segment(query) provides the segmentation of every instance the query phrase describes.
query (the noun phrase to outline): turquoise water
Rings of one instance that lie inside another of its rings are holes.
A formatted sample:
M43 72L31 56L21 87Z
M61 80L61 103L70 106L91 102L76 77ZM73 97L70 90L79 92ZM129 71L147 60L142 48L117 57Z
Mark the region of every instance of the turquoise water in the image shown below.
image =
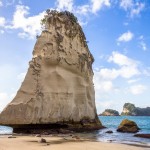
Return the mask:
M99 117L102 123L105 127L107 127L106 129L100 130L96 132L91 133L91 137L93 137L97 139L99 141L110 142L110 139L113 142L125 143L130 144L135 144L146 145L150 146L150 139L139 138L132 136L135 134L129 133L120 133L116 131L117 128L122 120L126 118L132 120L136 122L141 129L139 133L149 133L150 135L150 117L143 117L125 116L110 116L104 117L106 116L101 116ZM12 132L12 128L3 126L0 126L0 134L11 134ZM113 132L113 134L110 134L104 133L109 130L112 130Z
M97 136L98 140L107 142L108 141L112 140L113 142L126 143L131 144L135 144L150 145L150 139L140 138L134 137L134 134L130 133L120 133L116 131L117 128L123 119L127 119L135 121L140 128L141 130L137 133L145 133L150 134L150 117L142 116L124 116L101 116L99 117L103 125L108 128L101 130L97 133ZM108 130L112 130L113 132L113 134L110 134L104 133Z
M13 129L11 127L1 126L0 127L0 135L3 134L12 134Z

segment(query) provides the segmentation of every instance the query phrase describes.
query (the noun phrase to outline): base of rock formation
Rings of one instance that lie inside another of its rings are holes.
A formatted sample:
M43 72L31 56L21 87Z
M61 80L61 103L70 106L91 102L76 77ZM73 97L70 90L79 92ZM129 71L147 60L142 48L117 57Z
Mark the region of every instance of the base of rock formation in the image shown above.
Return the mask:
M104 128L104 127L95 120L88 122L84 120L80 121L82 122L62 122L50 124L32 124L16 125L11 125L12 128L13 126L13 133L17 133L34 134L48 134L61 133L65 134L66 133L77 132L81 132L94 130L98 130Z

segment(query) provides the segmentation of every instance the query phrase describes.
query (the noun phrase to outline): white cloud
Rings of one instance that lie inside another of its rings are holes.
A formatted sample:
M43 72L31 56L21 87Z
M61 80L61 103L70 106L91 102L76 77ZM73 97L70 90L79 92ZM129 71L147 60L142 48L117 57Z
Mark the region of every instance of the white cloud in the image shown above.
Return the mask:
M131 32L129 31L124 33L116 40L119 42L127 42L132 40L134 36L135 35Z
M98 70L95 70L94 81L95 81L96 89L100 89L107 92L113 90L114 90L114 88L112 82L114 80L118 78L119 77L121 77L125 79L129 79L133 77L141 74L141 73L138 67L139 64L140 63L126 56L115 51L114 51L110 57L108 58L108 62L112 62L118 65L118 67L116 68L102 68Z
M19 5L16 5L16 9L13 15L13 18L11 22L12 23L6 24L5 18L1 17L0 18L0 26L1 26L5 29L17 30L19 32L18 35L21 38L35 39L36 35L40 34L41 30L41 23L40 25L41 20L44 16L45 12L43 12L33 16L31 16L29 12L30 8L27 6L22 5L22 4L19 0ZM110 0L89 0L89 2L85 5L79 5L81 6L74 5L74 0L57 0L55 3L55 9L60 10L60 11L67 10L72 12L78 17L80 25L86 25L87 23L87 16L90 14L95 13L103 8L104 6L108 7L112 4L110 4ZM13 2L14 4L14 0L10 1L10 6ZM9 4L9 3L7 4L8 6ZM53 9L52 7L51 9Z
M76 11L78 14L87 15L91 9L89 5L88 4L86 5L78 6Z
M101 75L100 77L98 72L95 72L94 75L94 81L95 89L97 92L98 93L105 93L106 91L106 93L110 92L114 89L112 81L108 80L103 80L101 77Z
M142 42L141 40L140 45L145 52L147 49L146 43L143 41Z
M108 108L112 108L112 106L116 105L114 104L114 101L96 101L96 107L99 112L98 112L98 114L103 112L102 111L104 111L107 108L108 109ZM101 112L100 112L101 111Z
M102 79L112 80L117 78L119 75L119 74L118 70L114 69L103 68L98 71L97 72L97 76L98 76Z
M0 93L0 100L7 99L8 97L9 96L5 93Z
M107 6L105 7L110 7L111 3L110 4L110 0L91 0L92 8L92 12L95 13L101 9L102 7Z
M150 67L146 68L144 71L143 69L143 74L149 77L150 77Z
M128 22L124 22L123 24L124 26L128 26L130 24Z
M145 5L144 3L136 3L135 6L135 8L131 9L131 15L130 13L131 17L138 16L143 9L144 9Z
M144 36L142 34L139 38L140 40L144 40Z
M139 84L140 85L135 85L130 87L129 89L131 93L135 95L141 94L148 88L146 86Z
M94 13L94 14L100 10L104 7L110 7L111 5L110 0L90 0L89 3L85 4L86 5L75 6L74 4L74 0L57 0L55 4L56 5L56 9L61 10L67 10L79 15L87 15L89 13Z
M40 22L41 20L44 16L44 12L41 13L37 15L29 17L26 16L29 15L29 7L22 5L17 5L16 8L16 10L13 16L12 25L7 26L7 28L12 29L20 29L23 31L18 34L18 35L23 38L23 37L27 37L32 39L38 34L41 32L41 26Z
M133 7L133 0L121 0L120 3L120 7L121 7L125 10L127 10Z
M0 7L4 6L3 5L2 0L0 0Z
M95 88L95 96L97 100L103 98L101 97L105 97L106 94L113 92L114 92L118 89L113 85L113 81L115 77L116 79L116 75L115 74L113 78L113 75L110 75L111 73L114 74L110 71L112 70L110 70L106 68L107 69L103 68L105 69L94 70L94 76L93 80Z
M139 81L141 79L137 78L139 79L133 79L126 81L130 84L135 83Z
M113 51L111 56L109 57L108 62L112 62L120 66L120 68L115 71L117 76L115 77L120 76L124 78L130 78L136 75L139 75L140 73L139 68L138 70L138 66L139 62L136 61L130 58L129 58L126 56L115 51ZM114 73L114 68L113 71ZM111 75L112 77L112 74Z
M145 4L141 2L136 2L132 0L121 0L120 3L120 7L124 9L124 10L128 12L130 17L139 16L139 15L144 8L145 6Z
M115 66L110 68L102 68L94 70L94 79L95 91L96 105L99 110L102 110L106 108L114 107L114 103L116 102L116 104L121 101L118 99L117 101L116 97L119 96L121 97L131 93L134 95L142 94L147 88L147 87L141 84L137 84L137 82L139 82L141 75L144 75L143 69L141 67L141 63L135 60L128 57L127 56L116 51L113 51L110 57L106 57L108 58L107 60L112 66L114 62ZM110 102L110 97L113 97L114 99L112 102L112 98ZM120 106L127 101L124 100ZM120 85L120 81L122 82ZM128 86L128 88L125 87ZM147 68L146 71L148 70Z
M139 36L138 40L140 41L139 44L143 51L146 51L147 50L147 46L145 42L144 37L142 34L141 36Z
M22 32L18 33L18 37L23 38L21 39L28 38L29 37L28 33L23 32L21 33Z
M96 98L99 98L99 94L100 95L105 93L118 92L119 88L118 89L115 85L114 87L113 81L120 77L124 79L129 79L138 75L140 75L141 72L140 71L138 68L139 62L136 61L124 55L119 53L119 52L114 51L110 57L108 58L108 62L111 63L113 62L114 63L118 65L117 68L103 68L94 70L94 82L96 94Z
M73 0L57 0L56 3L57 9L60 10L64 10L73 11Z
M128 79L132 77L140 74L140 72L136 66L123 66L118 69L113 68L111 69L106 68L100 69L100 71L96 74L100 77L105 80L107 79L108 80L113 80L119 77L125 78Z
M119 70L118 70L120 74L121 77L126 78L128 79L132 77L140 74L140 72L137 67L133 66L125 66L123 67Z
M13 99L16 94L16 93L9 94L4 92L0 92L0 113L8 104L9 103L10 103L12 99Z
M24 80L26 73L20 73L17 77L17 79L22 80Z
M6 0L6 6L9 6L14 4L15 2L15 0Z
M0 34L4 34L4 30L0 30Z
M102 107L107 108L111 106L114 102L112 101L106 101L102 102L98 102L97 104Z
M0 26L3 27L5 25L6 21L4 17L0 17Z
M7 105L9 101L9 97L7 93L1 92L0 95L0 111Z
M108 62L112 62L120 66L137 66L137 61L134 60L116 51L113 51L111 56L108 58Z

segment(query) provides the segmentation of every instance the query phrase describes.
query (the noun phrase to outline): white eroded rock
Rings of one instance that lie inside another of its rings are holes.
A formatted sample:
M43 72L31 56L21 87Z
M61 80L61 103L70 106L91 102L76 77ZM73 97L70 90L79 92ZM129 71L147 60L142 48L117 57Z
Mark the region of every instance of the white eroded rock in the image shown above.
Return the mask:
M68 123L69 124L77 123L81 123L83 128L87 125L91 124L93 129L96 125L96 127L102 127L97 117L95 105L95 96L93 82L93 77L92 64L94 59L89 50L86 41L84 34L74 15L68 12L64 12L48 11L43 21L45 25L45 29L37 39L33 52L33 57L29 64L29 68L24 81L12 102L6 107L0 115L0 124L13 126L15 128L20 128L24 125L39 124Z

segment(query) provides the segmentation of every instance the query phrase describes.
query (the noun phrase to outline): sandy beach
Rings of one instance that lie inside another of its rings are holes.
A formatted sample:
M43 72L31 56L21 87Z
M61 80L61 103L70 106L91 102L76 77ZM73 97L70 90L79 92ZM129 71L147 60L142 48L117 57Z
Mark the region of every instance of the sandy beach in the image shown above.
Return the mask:
M93 140L83 139L79 138L81 139L74 138L70 136L60 137L49 137L41 136L43 137L27 136L16 136L13 138L8 138L8 136L1 136L0 139L0 150L41 150L117 150L148 150L149 148L140 147L122 144L111 143L99 142ZM46 141L46 143L40 143L41 138L44 138Z

